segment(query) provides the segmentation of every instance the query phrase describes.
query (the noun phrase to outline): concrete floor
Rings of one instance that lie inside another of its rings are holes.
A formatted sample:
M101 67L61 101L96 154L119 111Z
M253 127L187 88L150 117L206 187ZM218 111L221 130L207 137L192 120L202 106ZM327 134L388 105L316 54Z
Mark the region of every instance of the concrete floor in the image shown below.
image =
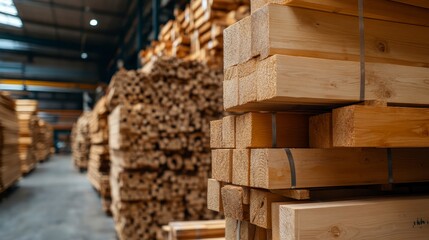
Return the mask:
M47 162L40 164L37 169L19 182L16 188L0 197L0 240L112 240L116 239L113 220L105 215L101 208L100 199L92 188L85 174L81 174L73 168L71 157L55 155Z

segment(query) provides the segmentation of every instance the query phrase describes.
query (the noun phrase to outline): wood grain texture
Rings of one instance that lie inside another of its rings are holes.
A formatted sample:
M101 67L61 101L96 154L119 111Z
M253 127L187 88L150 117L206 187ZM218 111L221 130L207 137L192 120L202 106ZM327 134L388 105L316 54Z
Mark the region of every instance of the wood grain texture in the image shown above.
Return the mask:
M424 196L412 197L390 198L381 198L345 201L312 203L292 204L280 205L280 239L290 240L303 239L389 239L393 240L412 239L425 239L429 233L428 217L429 213L428 197Z
M235 148L236 137L235 134L235 124L236 126L235 118L237 118L233 115L231 115L223 117L222 122L222 148Z
M222 120L220 119L221 120L216 120L210 121L210 148L214 149L217 148L222 148Z
M232 149L215 149L217 150L212 150L212 177L215 179L219 181L230 183L232 179Z
M334 109L332 113L333 129L332 134L334 147L429 147L429 109L425 108L389 107L383 107L354 105L341 108Z
M247 240L252 239L255 235L256 230L256 226L252 224L251 224L247 221L242 221L227 217L226 219L226 223L225 240Z
M296 8L274 4L269 4L252 14L252 28L251 32L252 44L252 55L264 59L275 54L282 54L299 56L316 57L340 60L351 60L358 61L360 53L358 17L312 10L301 8ZM365 58L366 62L382 62L413 66L429 66L429 29L421 26L369 19L365 20ZM409 38L409 33L413 33L413 39Z
M207 208L214 211L218 212L222 212L223 211L223 207L221 193L221 189L222 185L221 182L220 182L215 179L208 179L207 192Z
M364 2L364 17L367 18L383 20L418 25L425 26L429 26L429 22L427 18L428 10L412 6L402 5L389 0L372 0ZM272 3L295 7L299 7L323 11L337 13L354 16L358 16L358 0L327 0L323 1L313 0L251 0L251 12L253 13L268 3ZM411 5L420 6L418 5L424 6L423 1L419 0L415 0L414 2L405 0L395 0L398 2L407 2ZM429 4L426 2L426 8L429 8Z
M249 186L250 184L250 149L233 149L233 153L232 182L234 185Z
M275 194L268 191L256 189L250 189L250 222L260 227L267 229L271 229L271 204L274 202L282 202L287 200L287 198L280 195Z
M309 144L311 148L330 148L333 146L332 139L332 114L330 113L326 113L318 115L312 116L311 116L309 120Z
M229 185L225 185L221 190L222 199L225 218L226 217L232 218L238 220L245 220L249 221L249 204L244 204L245 193L243 192L245 191L242 187L238 186Z
M429 9L429 2L425 0L392 0L394 1L406 4L415 6L423 8Z
M285 113L275 113L275 119L276 141L273 142L273 129L272 114L268 113L261 113L251 112L236 117L236 135L241 137L237 137L236 146L239 148L255 148L274 147L275 142L276 147L308 147L308 115Z

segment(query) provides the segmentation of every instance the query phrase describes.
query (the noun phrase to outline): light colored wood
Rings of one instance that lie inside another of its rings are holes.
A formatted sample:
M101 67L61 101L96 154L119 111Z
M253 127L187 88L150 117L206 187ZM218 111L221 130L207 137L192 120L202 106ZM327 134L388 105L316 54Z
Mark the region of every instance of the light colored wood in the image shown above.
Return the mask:
M251 31L251 16L248 16L236 23L238 24L239 42L238 62L236 64L245 62L249 60L253 57L251 53L252 53L252 41L249 34Z
M225 217L232 218L238 220L245 220L249 221L249 205L244 203L245 194L244 191L245 191L242 187L238 186L229 185L225 185L221 190L222 198L224 213Z
M425 108L389 107L383 107L354 105L345 107L334 109L332 115L333 126L332 135L334 147L429 147L429 109Z
M235 23L225 29L223 35L224 35L223 40L224 38L224 68L228 68L235 65L239 62L239 48L240 50L239 42L240 44L239 35L239 23Z
M309 120L309 144L311 148L330 148L333 146L332 139L332 114L330 113L326 113L318 115L312 116L311 116Z
M284 189L282 190L271 190L271 192L291 199L301 200L310 199L310 190L302 189Z
M275 113L276 144L274 147L273 136L273 129L272 114L268 113L257 113L253 112L251 113L247 113L236 117L236 130L237 140L236 144L237 148L253 148L276 147L308 147L308 115L285 113Z
M233 150L231 149L215 149L217 150L212 150L212 177L215 179L219 181L230 183L232 180L232 160Z
M364 9L363 13L365 18L369 18L417 25L425 26L429 26L429 22L427 18L428 11L427 10L411 6L406 6L393 2L390 0L373 0L369 1L365 1L363 5ZM330 12L339 13L347 15L358 16L358 0L326 0L322 1L314 0L251 0L251 12L253 13L268 3L272 3L295 7L299 7L323 11ZM429 8L429 4L426 3L427 8ZM403 2L407 2L407 0L402 0ZM401 2L401 0L397 0L397 2ZM417 2L415 5L419 6ZM416 0L422 2L424 1Z
M212 149L215 148L222 148L222 120L212 120L214 121L210 121L210 146Z
M429 206L428 204L429 198L426 196L391 198L382 198L329 202L293 204L280 205L280 239L290 240L303 239L389 239L393 240L412 239L425 239L429 234L429 228L427 216L429 215Z
M389 183L388 174L388 161L386 149L330 148L332 149L291 149L294 160L296 175L296 188L310 188L319 187L342 186L383 184ZM251 149L251 165L250 186L267 189L288 189L292 188L290 170L288 158L284 149ZM429 176L425 161L427 151L411 149L402 149L403 153L392 152L393 178L393 183L399 183L416 181L425 182L429 180ZM403 169L405 162L409 162L406 169ZM395 175L402 176L396 179ZM413 176L415 171L418 176Z
M283 202L287 200L287 198L280 195L275 194L268 191L256 189L250 189L250 222L260 227L267 229L271 229L272 215L271 207L273 202Z
M316 57L340 60L350 60L359 61L360 52L358 18L341 14L324 12L300 8L296 8L274 4L269 4L252 14L252 28L251 32L252 44L252 55L263 59L276 54L282 54L299 56ZM382 62L413 66L429 66L429 28L421 26L403 24L385 21L366 19L365 24L365 62ZM409 38L411 32L414 38Z
M222 122L222 148L235 148L235 141L236 143L235 137L236 139L235 132L235 125L236 125L235 121L235 117L234 115L231 115L223 117Z
M208 179L207 194L207 208L214 211L218 212L222 212L223 211L223 207L221 193L221 191L222 183L214 179Z
M415 6L423 8L429 9L429 2L426 0L392 0L394 1L406 4Z
M239 89L238 84L238 78L230 80L225 80L223 83L223 89L224 109L228 109L235 106L239 105L238 96Z
M236 185L247 186L251 185L250 184L250 149L233 149L233 157L232 178L232 183Z
M202 239L206 240L211 239L222 239L225 235L225 226L226 220L205 220L203 221L179 221L171 222L167 225L163 226L163 230L167 232L167 236L164 240L177 240L198 239Z
M239 89L238 94L238 101L239 105L258 100L257 99L257 89L256 80L255 76L257 67L257 62L256 58L252 58L252 59L237 66L238 70L238 85Z
M227 217L226 218L226 227L225 240L247 240L251 239L255 236L256 230L256 226L252 224L251 224L247 221L242 221Z
M299 109L317 109L327 105L353 103L360 101L360 73L359 62L347 61L279 55L276 55L257 63L257 102L253 102L227 109L227 110L236 112L252 110L267 111L285 109L288 105L293 109L299 107ZM366 63L365 100L382 100L394 104L408 104L427 105L429 101L427 94L429 87L425 82L429 72L429 68L402 66L390 64L374 63ZM311 69L305 66L313 66ZM331 67L335 65L335 71Z

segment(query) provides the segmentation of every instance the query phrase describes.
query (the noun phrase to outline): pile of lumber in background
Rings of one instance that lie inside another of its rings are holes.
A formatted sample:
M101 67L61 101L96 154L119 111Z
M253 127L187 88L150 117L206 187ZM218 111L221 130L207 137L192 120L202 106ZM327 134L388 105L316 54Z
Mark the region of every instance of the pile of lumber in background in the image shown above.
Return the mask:
M90 152L91 142L91 138L89 128L89 123L91 119L91 112L84 112L73 126L71 139L72 143L72 156L75 167L81 171L87 170L88 165Z
M181 221L171 222L167 225L163 226L164 240L190 240L194 239L207 240L219 240L224 239L225 233L225 220L204 220L202 221Z
M41 119L37 119L37 122L33 125L36 127L32 130L35 131L35 146L36 144L35 154L37 162L39 162L47 160L53 153L53 130L52 126L43 120Z
M36 138L36 130L38 127L38 116L37 118L38 102L35 100L27 100L20 99L16 101L16 109L18 118L19 126L19 153L21 161L21 170L23 174L27 174L35 168L37 163L36 150L37 150L35 138Z
M250 7L249 0L192 0L190 4L186 7L184 11L176 11L174 20L168 21L162 28L158 37L158 41L152 42L151 46L140 53L143 65L149 63L153 57L162 56L173 56L189 60L199 60L215 68L221 68L223 63L223 31L226 27L247 16L250 12Z
M111 198L110 183L109 179L110 173L110 161L108 143L108 117L109 111L107 110L106 97L102 97L97 103L92 111L91 118L89 124L89 128L91 143L88 167L88 178L93 186L100 194L102 201L103 210L108 214L110 214Z
M21 162L19 157L18 148L18 136L19 126L17 117L15 109L15 105L14 101L10 98L0 93L0 193L4 191L9 187L15 183L21 176Z
M109 141L111 164L112 211L118 235L121 239L163 239L162 226L174 220L189 220L214 219L218 215L206 209L206 183L210 173L209 121L221 116L222 104L222 74L196 61L185 61L175 58L168 59L160 58L153 65L149 73L138 71L119 72L115 78L122 78L122 81L113 80L108 90L108 108L116 106L109 116ZM114 101L121 98L124 102ZM130 102L141 102L137 104L130 104Z
M427 82L429 74L429 10L385 0L365 1L363 12L365 28L359 33L358 1L268 0L251 0L252 14L227 28L224 33L224 108L234 114L211 122L212 178L208 180L208 208L223 213L226 218L226 239L424 239L428 237L429 196L410 195L420 193L428 194L429 168L429 88Z

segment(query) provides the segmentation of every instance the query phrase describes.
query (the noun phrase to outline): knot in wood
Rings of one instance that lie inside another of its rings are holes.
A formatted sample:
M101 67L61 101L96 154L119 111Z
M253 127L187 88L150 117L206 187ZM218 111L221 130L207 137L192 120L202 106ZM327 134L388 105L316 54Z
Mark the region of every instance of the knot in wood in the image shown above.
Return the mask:
M377 48L379 51L384 53L388 51L388 47L387 42L382 41L378 41L377 44Z
M331 226L330 233L331 233L333 237L340 237L341 231L339 227L335 226L333 226L332 228Z

